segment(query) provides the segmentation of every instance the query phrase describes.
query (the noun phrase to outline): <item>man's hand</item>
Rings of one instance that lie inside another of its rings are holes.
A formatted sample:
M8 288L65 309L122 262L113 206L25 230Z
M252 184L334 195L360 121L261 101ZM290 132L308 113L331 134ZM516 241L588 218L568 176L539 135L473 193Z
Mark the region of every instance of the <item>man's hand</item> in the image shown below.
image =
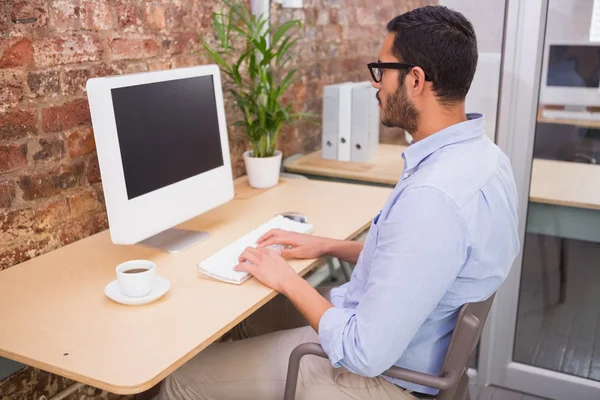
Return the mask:
M291 247L281 249L281 257L286 258L311 259L320 257L326 254L328 249L329 239L322 237L291 232L278 229L273 229L268 232L257 240L257 245L262 248L272 245L282 245Z
M328 300L324 298L292 269L290 265L276 252L270 249L264 248L247 248L239 257L240 263L234 269L238 271L244 271L253 275L265 285L288 297L306 319L316 332L318 332L319 322L325 312L334 306Z
M276 252L270 249L264 248L247 248L239 257L240 263L233 270L247 272L255 277L265 285L281 293L285 293L286 288L295 280L299 278L297 274L285 260Z

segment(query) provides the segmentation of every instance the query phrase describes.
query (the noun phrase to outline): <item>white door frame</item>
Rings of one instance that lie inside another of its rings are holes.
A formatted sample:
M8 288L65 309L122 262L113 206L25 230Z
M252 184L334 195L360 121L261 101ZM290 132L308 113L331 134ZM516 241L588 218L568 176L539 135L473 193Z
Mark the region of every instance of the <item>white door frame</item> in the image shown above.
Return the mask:
M519 195L519 233L521 241L521 251L506 281L498 291L481 339L477 381L481 385L494 385L557 400L598 400L600 396L600 382L590 380L514 362L512 358L514 343L523 251L531 173L541 71L541 64L548 6L548 0L509 0L507 7L498 120L497 143L511 160Z

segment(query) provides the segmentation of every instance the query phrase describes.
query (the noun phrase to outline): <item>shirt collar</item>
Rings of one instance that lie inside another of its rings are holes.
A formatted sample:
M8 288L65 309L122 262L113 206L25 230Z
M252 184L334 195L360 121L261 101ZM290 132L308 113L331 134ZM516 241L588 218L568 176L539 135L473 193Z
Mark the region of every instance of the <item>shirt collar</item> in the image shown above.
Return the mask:
M414 169L417 166L427 157L443 147L480 136L484 134L485 118L483 114L474 113L466 114L467 121L450 126L431 135L417 142L412 142L405 150L402 155L406 165L406 170Z

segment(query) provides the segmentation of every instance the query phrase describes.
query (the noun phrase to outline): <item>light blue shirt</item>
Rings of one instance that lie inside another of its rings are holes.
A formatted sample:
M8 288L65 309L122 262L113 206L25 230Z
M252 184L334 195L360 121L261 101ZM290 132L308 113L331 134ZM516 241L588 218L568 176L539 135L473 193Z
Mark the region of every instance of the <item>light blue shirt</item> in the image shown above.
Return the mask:
M517 192L509 160L493 142L484 135L484 117L480 114L469 114L467 121L451 126L409 146L403 153L404 169L402 177L379 213L374 219L350 281L331 292L331 301L334 306L325 312L319 323L320 342L334 367L343 367L357 374L372 377L377 376L394 365L439 376L459 310L464 303L485 300L496 291L506 277L520 247L517 226ZM401 387L426 394L437 394L438 390L390 378L386 378Z

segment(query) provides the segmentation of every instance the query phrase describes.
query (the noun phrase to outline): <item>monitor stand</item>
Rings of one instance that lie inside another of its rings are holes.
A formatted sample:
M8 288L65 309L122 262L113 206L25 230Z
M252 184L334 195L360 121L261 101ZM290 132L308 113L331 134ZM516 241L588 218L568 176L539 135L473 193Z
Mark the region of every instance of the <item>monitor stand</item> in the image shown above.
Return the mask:
M174 228L171 228L138 243L139 244L173 254L182 252L202 241L206 240L210 236L207 232L186 230Z

